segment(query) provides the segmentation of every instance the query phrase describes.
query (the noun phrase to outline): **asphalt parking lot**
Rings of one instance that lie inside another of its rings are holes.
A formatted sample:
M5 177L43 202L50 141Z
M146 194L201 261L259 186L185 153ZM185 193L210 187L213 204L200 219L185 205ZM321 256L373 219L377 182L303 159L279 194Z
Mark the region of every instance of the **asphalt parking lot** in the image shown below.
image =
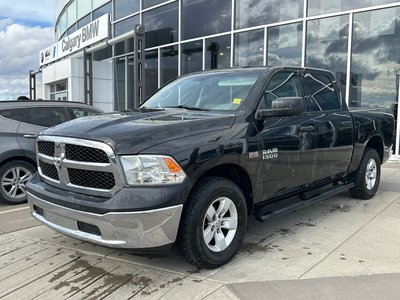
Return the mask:
M29 211L25 205L12 207L0 205L0 298L13 299L178 299L276 299L399 299L400 292L400 163L389 163L384 165L380 188L374 199L366 201L352 199L345 193L307 207L271 219L262 224L250 217L246 237L240 253L226 266L213 270L200 270L184 262L175 250L166 258L152 258L140 257L68 238L41 225L29 217Z

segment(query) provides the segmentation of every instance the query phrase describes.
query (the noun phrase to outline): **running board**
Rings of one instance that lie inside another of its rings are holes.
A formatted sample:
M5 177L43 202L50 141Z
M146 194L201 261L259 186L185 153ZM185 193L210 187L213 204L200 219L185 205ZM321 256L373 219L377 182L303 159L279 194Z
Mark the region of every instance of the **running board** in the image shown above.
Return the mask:
M262 208L261 208L254 213L255 216L258 221L263 222L272 217L276 215L281 214L303 207L313 204L322 200L330 197L342 192L346 191L351 188L354 187L354 183L346 183L348 184L339 185L334 187L330 189L314 195L310 197L306 197L305 194L299 195L296 202L292 204L274 210L270 210L263 213ZM268 208L268 203L264 206Z

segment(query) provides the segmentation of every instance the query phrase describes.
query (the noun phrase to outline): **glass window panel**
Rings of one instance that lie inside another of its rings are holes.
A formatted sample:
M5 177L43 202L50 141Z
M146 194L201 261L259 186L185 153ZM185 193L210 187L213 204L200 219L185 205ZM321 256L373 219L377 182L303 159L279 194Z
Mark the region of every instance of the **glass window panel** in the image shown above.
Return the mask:
M108 1L111 6L111 2L109 2L111 0L92 0L93 2L93 10L94 10L99 7L105 5L103 4L107 3Z
M231 36L229 35L208 39L206 41L206 61L205 68L207 69L226 68L230 67L231 53Z
M311 16L331 13L355 9L368 7L377 5L388 4L398 2L393 0L350 0L352 1L346 0L329 0L331 1L323 0L308 0L308 15Z
M55 86L56 92L63 91L67 90L67 82L65 81L63 82L57 83Z
M130 110L134 109L134 99L135 95L134 84L134 60L133 56L129 56L131 57L128 57L127 74L127 83L126 81L127 87L127 95L126 99L127 103L127 109Z
M67 27L69 27L75 23L77 19L77 15L76 10L77 10L76 5L76 1L74 1L68 6L67 11Z
M161 80L161 85L162 85L175 78L178 76L178 47L176 46L168 46L170 47L162 48L161 51L161 62L160 60L161 66L160 74Z
M109 3L105 5L100 7L97 9L93 11L93 20L97 19L98 18L107 13L112 14L112 4L110 1Z
M126 109L125 104L125 95L126 97L125 90L125 58L120 58L115 60L114 80L115 84L115 95L114 99L115 103L114 103L116 112L117 111L124 110Z
M9 109L0 111L0 115L1 115L6 118L12 119L18 121L25 122L25 123L29 122L29 119L27 115L28 109L29 108L19 108L17 109Z
M158 50L152 50L154 51L149 51L145 53L145 81L146 85L145 98L149 97L152 93L158 89Z
M202 41L199 40L194 42L183 44L181 46L181 74L185 74L200 71L202 70Z
M260 109L272 109L272 102L276 99L282 97L301 97L302 95L300 82L298 77L295 73L291 72L280 72L273 75L271 79L269 80L266 88L264 92L262 100L260 103Z
M83 27L91 22L91 16L90 14L81 19L77 22L77 28L79 29Z
M119 20L119 19L132 14L138 12L140 7L140 0L116 0L115 2L114 0L115 10L115 14L114 18L115 20Z
M160 4L167 1L168 0L142 0L143 2L143 8L148 8L155 5Z
M287 25L272 27L268 29L268 57L267 64L271 66L301 66L302 40L302 23L296 23Z
M182 39L189 39L197 37L215 34L223 32L230 31L231 27L231 0L199 0L195 1L189 0L182 0Z
M75 0L79 2L77 2L78 15L78 19L80 19L84 16L90 13L91 11L91 1L89 0Z
M332 82L327 76L313 73L305 73L304 76L305 89L306 97L306 103L308 111L320 111L340 109L340 103L336 93Z
M346 84L347 57L348 39L348 16L340 16L338 17L328 18L317 20L308 21L307 26L306 60L306 66L311 67L326 69L330 70L335 73L339 83L344 91Z
M117 23L114 26L114 32L115 32L114 36L116 37L122 34L130 31L133 30L135 25L140 23L140 19L139 14L135 16L127 19ZM126 53L132 52L133 50L133 40L132 38L128 40L126 40L115 45L115 55L120 55Z
M60 37L61 36L60 31L60 25L59 21L56 25L56 39L57 41Z
M69 28L68 27L67 34L68 35L69 35L74 32L75 32L77 27L75 23L74 25Z
M234 39L234 66L263 66L264 48L264 29L259 29L261 30L257 30L235 34Z
M28 114L28 119L29 119L28 123L36 125L45 127L49 127L57 125L64 122L68 121L67 113L65 108L54 108L56 107L48 108L38 107L36 108L30 108Z
M93 53L93 60L96 61L101 61L110 58L112 55L112 46L108 46L107 48L97 51Z
M72 108L71 108L73 116L73 118L79 118L89 116L93 116L101 114L97 111L89 109L78 107L74 107Z
M400 59L400 53L399 49L400 39L400 34L398 17L400 14L400 8L388 8L369 12L359 13L354 15L351 68L351 79L349 106L381 106L390 107L397 103L398 84L400 69L399 65Z
M148 48L164 44L169 44L178 41L178 2L175 2L144 13L143 14L143 23L145 27L146 31L146 48Z
M60 19L59 23L60 25L60 31L62 35L67 29L67 16L65 11L61 16Z
M278 1L274 0L260 0L256 1L252 0L236 0L235 13L235 26L237 29L267 24L294 19L303 17L303 0L282 0Z

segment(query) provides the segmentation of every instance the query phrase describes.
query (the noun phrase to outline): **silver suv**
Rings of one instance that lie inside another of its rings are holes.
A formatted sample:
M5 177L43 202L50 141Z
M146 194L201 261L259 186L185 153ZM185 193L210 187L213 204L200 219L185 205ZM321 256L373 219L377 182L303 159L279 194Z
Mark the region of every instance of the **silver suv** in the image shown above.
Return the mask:
M0 199L10 204L18 204L26 201L26 195L25 184L32 176L36 171L36 149L35 143L38 133L49 127L77 118L104 113L96 108L77 102L45 101L0 101Z

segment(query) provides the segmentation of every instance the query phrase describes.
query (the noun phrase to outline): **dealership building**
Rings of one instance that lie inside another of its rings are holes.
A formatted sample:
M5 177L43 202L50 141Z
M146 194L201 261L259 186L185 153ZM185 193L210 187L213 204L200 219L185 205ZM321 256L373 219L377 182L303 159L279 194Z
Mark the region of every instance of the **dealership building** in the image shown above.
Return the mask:
M352 107L365 106L383 106L394 109L399 97L400 63L400 2L388 0L168 0L59 0L57 4L57 20L55 28L56 43L40 53L44 99L86 101L106 111L131 109L134 105L134 45L132 36L90 53L90 85L85 82L88 74L84 52L102 41L126 35L134 29L136 24L144 24L145 32L144 81L144 97L177 76L202 70L242 66L305 66L329 69L335 73L341 85L348 105ZM87 101L88 86L91 93L91 100Z

